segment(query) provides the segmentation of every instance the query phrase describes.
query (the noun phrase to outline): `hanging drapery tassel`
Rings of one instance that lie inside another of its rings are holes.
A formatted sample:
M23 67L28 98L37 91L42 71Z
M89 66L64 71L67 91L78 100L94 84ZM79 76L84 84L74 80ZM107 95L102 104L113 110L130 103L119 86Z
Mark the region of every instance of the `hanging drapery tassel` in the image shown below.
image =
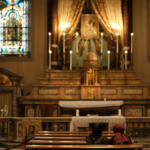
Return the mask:
M82 44L81 51L80 52L80 56L82 56L83 55L86 43L86 40L84 40Z
M79 49L81 45L82 40L81 38L78 44L78 49Z
M77 37L76 32L74 33L75 35L72 40L72 41L76 40Z
M97 39L100 49L101 47L101 42L98 40Z
M99 52L98 46L96 42L96 40L93 40L96 51L99 56L100 54L100 50Z

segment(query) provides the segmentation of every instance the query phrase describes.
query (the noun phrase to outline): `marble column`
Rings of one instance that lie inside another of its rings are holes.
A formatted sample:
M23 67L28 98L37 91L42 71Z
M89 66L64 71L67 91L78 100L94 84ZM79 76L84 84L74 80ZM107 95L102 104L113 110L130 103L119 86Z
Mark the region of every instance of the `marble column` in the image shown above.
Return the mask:
M130 48L131 42L131 38L130 34L132 31L132 0L122 0L123 18L124 33L124 46L129 46ZM130 57L130 51L128 51L128 60Z
M51 47L52 53L52 66L58 66L58 59L57 48L55 47L53 47L53 45L58 45L58 0L52 0L54 1L48 0L48 28L52 34L51 43L52 43L52 49Z

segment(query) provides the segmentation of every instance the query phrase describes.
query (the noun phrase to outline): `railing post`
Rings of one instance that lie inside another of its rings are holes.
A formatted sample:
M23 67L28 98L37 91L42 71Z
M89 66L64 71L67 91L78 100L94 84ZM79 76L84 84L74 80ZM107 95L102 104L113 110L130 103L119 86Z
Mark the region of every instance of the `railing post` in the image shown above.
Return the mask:
M132 122L131 135L132 139L133 138L135 137L135 133L134 122Z
M45 130L48 131L49 131L49 123L47 122L46 124L45 122L46 126Z

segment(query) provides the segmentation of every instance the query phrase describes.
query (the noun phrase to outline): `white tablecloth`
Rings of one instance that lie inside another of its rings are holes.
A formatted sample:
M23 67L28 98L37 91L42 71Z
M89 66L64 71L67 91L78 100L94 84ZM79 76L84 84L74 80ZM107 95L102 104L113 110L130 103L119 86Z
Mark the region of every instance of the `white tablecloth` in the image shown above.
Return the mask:
M123 105L123 101L59 101L59 105L60 107L69 108L87 108L102 107L108 107L119 106Z
M126 122L125 117L121 116L123 117L115 116L103 116L89 117L82 116L78 117L73 117L71 122L70 125L70 131L74 131L77 130L77 127L88 127L89 125L89 123L108 123L108 127L109 129L107 130L111 131L114 124L118 122L124 124L125 130L126 128Z

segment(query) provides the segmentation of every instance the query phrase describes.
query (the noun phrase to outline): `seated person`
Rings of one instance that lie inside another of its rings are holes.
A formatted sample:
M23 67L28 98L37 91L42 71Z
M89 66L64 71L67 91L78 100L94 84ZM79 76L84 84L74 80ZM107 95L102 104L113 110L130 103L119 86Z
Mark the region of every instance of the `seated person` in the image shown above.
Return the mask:
M103 128L101 123L96 123L93 125L93 129L92 134L90 134L87 138L86 136L86 140L87 144L108 144L109 142L107 138L102 136L102 132Z
M110 144L115 144L116 145L121 144L119 145L128 144L132 144L132 142L130 138L130 137L125 134L124 133L125 128L124 128L123 124L119 123L117 123L113 126L113 130L115 134L115 136L110 139Z

